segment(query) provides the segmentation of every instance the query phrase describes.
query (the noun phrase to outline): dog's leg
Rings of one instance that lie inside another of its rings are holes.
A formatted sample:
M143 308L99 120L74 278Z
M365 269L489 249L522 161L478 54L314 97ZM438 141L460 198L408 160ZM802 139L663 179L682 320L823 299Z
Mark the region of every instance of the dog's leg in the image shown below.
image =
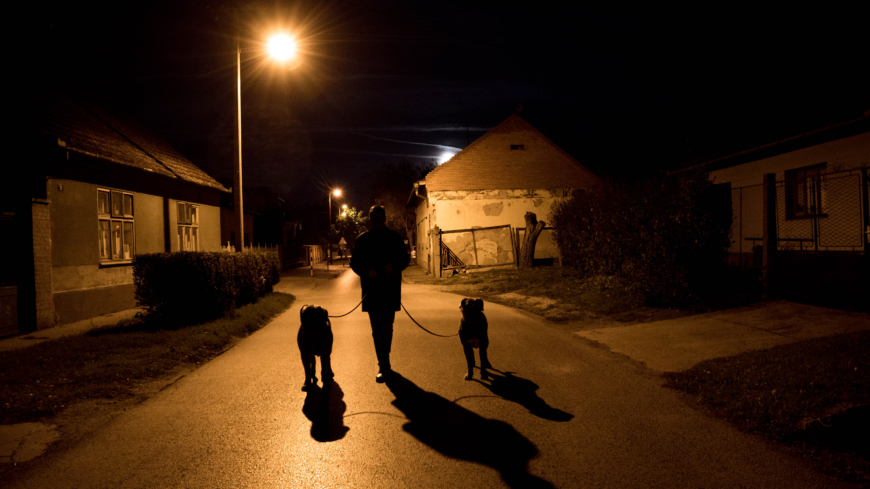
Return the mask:
M465 376L465 380L471 380L473 377L473 369L475 364L473 347L468 343L462 342L463 351L466 359L467 365L467 375Z
M321 355L321 375L324 384L331 383L334 377L334 374L331 367L331 362L330 355Z
M305 381L303 386L303 390L317 383L317 380L315 376L315 372L314 361L315 363L314 355L311 355L303 353L301 356L305 377Z
M484 340L485 341L481 341L479 349L480 351L481 368L487 368L491 369L493 368L488 359L487 349L488 347L488 341Z

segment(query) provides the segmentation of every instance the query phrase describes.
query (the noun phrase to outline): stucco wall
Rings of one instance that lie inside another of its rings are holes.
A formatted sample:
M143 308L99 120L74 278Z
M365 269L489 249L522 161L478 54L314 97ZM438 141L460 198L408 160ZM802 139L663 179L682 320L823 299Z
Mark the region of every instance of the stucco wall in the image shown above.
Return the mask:
M220 208L216 206L200 205L200 229L201 251L221 251L221 225Z
M859 168L870 164L870 133L865 133L770 157L733 167L711 172L709 177L716 183L731 183L732 188L759 184L763 183L763 174L774 173L777 180L783 180L785 171L823 163L827 163L828 170Z
M539 221L549 222L551 206L556 202L567 199L570 194L570 189L504 189L488 191L444 191L428 192L428 205L421 205L417 210L418 222L428 219L429 229L437 225L444 231L508 225L514 228L525 228L525 212L535 213ZM550 231L542 233L536 246L535 258L558 258L558 252ZM479 256L470 263L480 261L480 266L495 261L502 262L509 246L497 240L493 256L484 258ZM459 235L451 238L449 234L444 236L446 245L450 246L448 241L460 239Z
M135 307L132 263L100 264L98 241L98 190L101 186L69 180L50 179L47 183L47 193L50 203L51 238L43 241L50 246L51 262L50 282L47 286L51 292L58 323L63 324L94 316ZM135 254L165 252L165 219L169 220L171 251L178 251L176 200L169 199L169 213L164 215L164 197L134 191ZM218 207L199 204L200 220L200 249L204 251L220 251L220 212Z
M534 212L539 220L548 220L552 204L569 196L570 189L508 189L506 190L478 191L444 191L430 192L428 196L429 202L428 215L431 227L438 226L443 230L468 229L475 227L487 227L505 225L515 227L525 227L525 212Z
M785 180L785 171L826 163L827 175L821 188L821 203L826 215L819 220L819 246L832 250L851 250L862 247L863 235L860 196L860 179L858 175L839 175L834 172L868 166L870 159L870 133L865 133L712 172L709 177L716 183L731 183L731 200L733 220L731 245L729 250L735 263L740 259L751 263L753 246L760 246L763 233L763 190L761 185L764 174L774 173L778 182ZM780 238L805 238L813 236L814 221L807 219L784 219L786 206L784 193L781 186L777 186L777 212L779 221L778 228ZM796 242L782 241L779 248L794 246Z

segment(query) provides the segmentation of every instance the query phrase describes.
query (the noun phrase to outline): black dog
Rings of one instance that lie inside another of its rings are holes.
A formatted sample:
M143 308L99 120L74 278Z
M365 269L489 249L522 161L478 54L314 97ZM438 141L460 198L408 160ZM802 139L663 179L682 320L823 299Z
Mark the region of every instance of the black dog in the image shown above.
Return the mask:
M332 382L334 375L331 368L330 356L333 348L333 336L327 310L317 305L304 305L300 312L301 325L297 337L297 342L300 352L305 374L305 382L301 390L307 390L310 386L317 385L316 368L316 356L321 357L321 374L325 385Z
M488 338L488 324L483 311L483 301L478 298L466 298L461 301L460 309L462 313L460 324L459 334L467 364L468 372L464 380L471 380L473 376L473 369L475 364L474 349L478 348L480 352L480 362L481 378L485 380L489 378L486 368L492 368L487 358Z

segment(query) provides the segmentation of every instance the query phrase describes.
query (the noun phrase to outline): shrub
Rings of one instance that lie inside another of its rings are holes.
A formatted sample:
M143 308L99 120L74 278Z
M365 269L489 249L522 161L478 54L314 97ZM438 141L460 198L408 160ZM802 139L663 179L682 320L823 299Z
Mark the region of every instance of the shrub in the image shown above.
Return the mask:
M238 306L254 302L270 291L280 278L280 270L276 253L177 252L136 255L134 259L133 268L137 305L145 309L146 316L166 317L183 324L191 324L219 317Z
M729 202L708 179L707 175L699 172L676 178L659 178L632 184L612 183L555 205L552 213L556 237L564 263L587 275L617 275L628 284L629 289L641 292L649 303L681 304L702 298L726 269L725 259L730 242L731 215Z

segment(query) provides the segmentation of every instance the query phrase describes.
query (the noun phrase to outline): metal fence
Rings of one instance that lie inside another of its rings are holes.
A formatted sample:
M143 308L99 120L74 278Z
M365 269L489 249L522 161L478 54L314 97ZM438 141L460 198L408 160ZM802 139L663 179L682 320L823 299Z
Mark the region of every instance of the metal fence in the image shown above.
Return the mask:
M865 208L864 183L861 168L844 171L803 175L799 178L791 178L775 182L776 216L776 235L777 249L788 251L864 251L866 233L864 219ZM764 197L763 184L731 189L733 221L729 263L744 268L760 268L763 236L763 221Z
M860 170L850 170L834 173L826 173L776 182L777 226L778 249L800 251L863 251L864 247L862 176Z

